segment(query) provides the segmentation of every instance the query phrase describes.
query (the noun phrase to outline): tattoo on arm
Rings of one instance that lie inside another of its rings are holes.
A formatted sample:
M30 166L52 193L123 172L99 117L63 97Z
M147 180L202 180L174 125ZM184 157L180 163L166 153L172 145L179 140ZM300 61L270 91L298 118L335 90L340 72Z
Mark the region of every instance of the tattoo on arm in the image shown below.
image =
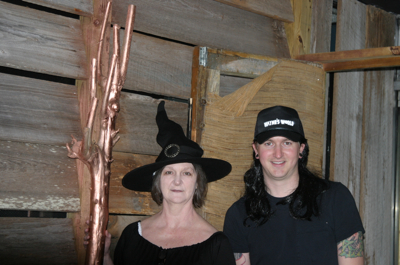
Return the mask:
M243 255L243 253L234 253L235 260L239 260Z
M245 264L246 262L246 257L242 254L244 253L234 253L234 257L235 257L236 264Z
M363 235L361 231L359 231L348 238L344 240L339 242L337 246L338 254L338 256L341 256L346 258L350 258L363 257L364 253L364 244Z

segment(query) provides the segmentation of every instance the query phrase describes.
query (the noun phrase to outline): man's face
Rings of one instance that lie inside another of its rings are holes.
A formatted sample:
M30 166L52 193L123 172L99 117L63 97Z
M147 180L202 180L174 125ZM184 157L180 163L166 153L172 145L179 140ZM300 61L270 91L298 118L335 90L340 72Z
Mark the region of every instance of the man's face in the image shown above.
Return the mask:
M279 181L290 180L294 178L298 178L298 164L299 154L305 149L305 144L301 144L280 136L276 136L269 139L261 144L253 143L253 148L256 154L258 154L260 162L263 168L264 180L266 184L271 181Z

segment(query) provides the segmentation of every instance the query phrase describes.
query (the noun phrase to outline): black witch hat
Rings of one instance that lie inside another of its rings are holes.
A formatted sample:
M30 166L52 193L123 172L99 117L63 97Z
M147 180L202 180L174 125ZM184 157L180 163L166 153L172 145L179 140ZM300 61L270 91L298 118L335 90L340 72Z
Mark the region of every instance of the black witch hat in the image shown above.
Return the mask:
M159 131L157 137L157 142L162 148L162 150L155 162L135 169L126 174L122 180L122 185L126 188L137 191L151 191L154 172L170 164L182 163L186 162L200 165L205 173L208 181L211 182L220 179L229 174L232 168L230 163L224 160L209 158L202 158L203 152L202 148L195 142L186 137L181 126L168 118L164 106L166 102L163 101L159 103L156 119Z

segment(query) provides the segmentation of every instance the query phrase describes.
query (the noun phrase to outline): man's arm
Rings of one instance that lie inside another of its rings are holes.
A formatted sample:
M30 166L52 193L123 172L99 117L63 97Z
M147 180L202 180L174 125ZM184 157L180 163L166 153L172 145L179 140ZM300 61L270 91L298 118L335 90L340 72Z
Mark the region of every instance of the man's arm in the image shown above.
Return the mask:
M234 253L235 261L236 261L236 265L250 265L250 260L249 253Z
M337 246L338 253L338 257L339 265L363 265L364 263L364 244L363 235L361 231L359 231L354 234L348 238L344 240L339 242Z

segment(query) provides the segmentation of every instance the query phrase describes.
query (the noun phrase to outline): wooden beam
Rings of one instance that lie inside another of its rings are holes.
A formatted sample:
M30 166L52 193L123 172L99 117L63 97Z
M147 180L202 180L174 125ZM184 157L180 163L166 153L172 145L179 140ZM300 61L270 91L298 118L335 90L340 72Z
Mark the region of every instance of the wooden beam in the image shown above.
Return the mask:
M308 0L291 0L292 6L293 6L294 18L295 19L293 23L285 23L285 29L289 48L290 52L291 58L293 58L298 55L310 53L311 30L312 10L312 1Z
M266 0L262 1L256 0L214 0L216 1L236 7L245 10L268 17L286 22L294 22L294 17L291 5L290 0Z
M334 72L361 69L365 69L389 67L400 66L400 46L388 46L390 47L374 48L364 49L343 51L324 53L309 54L296 56L295 59L321 63L325 72Z

